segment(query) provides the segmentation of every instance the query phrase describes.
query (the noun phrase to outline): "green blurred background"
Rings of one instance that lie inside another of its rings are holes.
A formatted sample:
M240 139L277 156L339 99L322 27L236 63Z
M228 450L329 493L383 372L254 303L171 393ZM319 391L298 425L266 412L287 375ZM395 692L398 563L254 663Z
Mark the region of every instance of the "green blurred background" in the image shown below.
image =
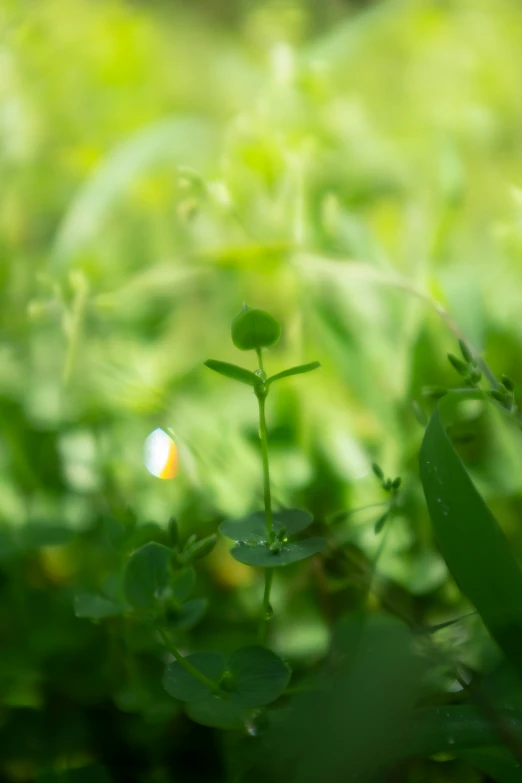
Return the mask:
M111 560L94 534L105 521L133 514L140 526L178 516L184 533L212 533L219 520L261 507L261 490L255 402L249 390L213 375L201 365L208 357L255 366L231 345L228 326L244 301L272 312L283 324L283 339L265 358L269 373L317 358L323 370L274 388L268 407L274 493L277 503L308 506L332 541L346 541L358 563L374 556L373 510L342 519L339 512L384 500L369 468L373 459L404 480L404 500L379 563L379 574L400 596L401 605L415 622L438 622L466 608L434 544L417 474L417 454L422 435L423 385L454 383L445 355L461 332L492 366L521 382L522 186L522 9L518 0L408 0L371 2L104 2L3 0L0 10L0 561L3 717L44 704L47 686L70 693L71 683L57 685L52 678L89 640L95 649L101 631L73 617L71 597L78 584L97 586ZM276 587L274 603L283 619L274 630L276 648L300 661L322 654L329 638L326 621L292 571L293 594ZM231 561L223 541L205 566L205 580L224 600L200 633L202 639L219 639L221 620L234 622L239 637L241 611L255 613L261 586L250 570ZM469 456L490 503L501 510L515 545L522 484L517 461L487 460L478 446ZM173 482L160 482L143 465L143 439L156 427L171 427L181 452L180 474ZM8 756L5 780L32 780L34 768Z

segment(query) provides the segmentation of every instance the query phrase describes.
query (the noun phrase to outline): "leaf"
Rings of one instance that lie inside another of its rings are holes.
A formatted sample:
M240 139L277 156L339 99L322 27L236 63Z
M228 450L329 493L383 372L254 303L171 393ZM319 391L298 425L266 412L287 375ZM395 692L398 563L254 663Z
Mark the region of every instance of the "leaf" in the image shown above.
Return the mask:
M231 553L235 560L246 565L263 567L267 568L287 565L307 558L323 550L327 543L325 539L317 537L313 537L297 542L285 543L279 553L271 552L268 546L261 544L251 545L240 545L232 548Z
M262 542L267 540L265 517L264 511L258 511L238 520L228 520L220 524L219 529L222 534L231 539L237 541L241 540ZM313 522L313 516L306 510L294 508L290 508L273 512L273 529L277 534L284 528L288 537L303 531Z
M207 360L203 364L210 369L224 376L248 385L254 387L259 381L258 377L252 372L246 369L231 363L223 362L215 360Z
M245 717L243 709L229 701L211 695L205 699L191 702L186 705L186 714L194 721L202 725L226 730L243 729L245 724Z
M461 400L485 399L481 392L451 392L440 401L431 418L420 450L420 472L428 507L440 548L450 570L461 590L474 605L494 639L514 666L522 673L522 574L511 552L506 538L497 521L474 486L463 464L454 449L443 424L441 415Z
M274 375L268 378L265 385L269 385L274 382L281 379L295 375L307 373L312 371L321 367L320 362L316 361L311 363L301 365L290 368Z
M150 542L133 553L126 564L124 571L124 595L131 606L144 609L154 609L158 595L169 583L170 577L170 565L172 554L170 548L155 542Z
M185 602L175 614L169 615L167 625L169 629L186 630L196 625L204 615L208 607L208 600L205 598L196 598Z
M80 618L101 619L106 617L118 615L125 611L125 607L108 599L101 595L85 592L80 592L75 595L74 602L74 608L76 617Z
M195 701L206 698L212 693L210 689L184 669L177 660L167 666L164 674L163 685L166 691L172 696L182 701ZM217 683L221 678L225 670L225 659L220 653L212 652L200 652L186 656L186 660L210 679Z
M521 777L520 765L509 751L503 748L489 747L471 750L461 751L458 756L471 765L475 767L497 783L520 783Z
M414 711L403 733L394 739L393 758L424 757L440 752L456 752L495 745L498 741L497 727L489 719L484 717L472 706L451 706L425 707ZM522 738L522 717L519 713L498 711L497 718L499 725L505 724L514 738L519 742Z
M232 653L228 662L228 668L233 678L233 686L229 694L230 701L243 708L262 706L274 701L283 693L289 682L291 674L287 665L275 653L261 646L247 646Z
M171 590L173 598L179 602L183 602L190 594L195 586L196 576L194 569L189 567L176 574L174 579L171 584Z

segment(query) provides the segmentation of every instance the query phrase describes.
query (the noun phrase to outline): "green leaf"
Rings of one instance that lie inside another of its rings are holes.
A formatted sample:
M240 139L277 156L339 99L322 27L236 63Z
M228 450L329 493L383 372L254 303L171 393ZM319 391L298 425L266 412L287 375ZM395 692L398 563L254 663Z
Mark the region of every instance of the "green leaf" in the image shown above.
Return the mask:
M240 545L232 548L231 554L237 561L247 565L269 568L271 567L282 566L305 559L323 550L327 543L325 539L317 537L312 537L301 541L284 544L279 552L272 552L269 547L263 544L249 545Z
M178 662L174 661L167 666L164 674L163 685L166 691L173 697L182 701L191 702L206 698L213 692L201 682L186 671ZM215 683L220 680L225 670L225 659L220 653L212 652L201 652L188 655L185 659Z
M520 764L507 749L495 747L487 747L485 748L477 748L470 751L466 750L459 753L459 757L485 774L497 783L520 783L521 775Z
M232 322L231 334L234 345L240 350L256 350L275 345L279 341L281 330L280 325L275 318L265 311L260 309L252 309L245 307Z
M293 367L274 375L268 378L265 385L269 385L275 381L288 377L295 375L307 373L312 371L321 367L320 362L316 361L311 363L301 365Z
M232 653L228 662L228 668L233 678L229 698L232 703L245 708L262 706L270 703L277 699L285 690L289 682L291 674L287 665L275 653L261 646L247 646Z
M179 602L183 602L190 594L195 586L196 576L194 569L195 568L189 567L176 574L171 584L172 597Z
M186 705L186 713L193 721L202 725L227 730L243 730L245 723L245 717L244 710L231 702L212 695L205 699L191 702Z
M446 705L442 707L428 707L415 710L407 726L394 743L392 754L395 758L420 757L432 755L441 752L456 752L498 744L497 730L489 718L484 718L474 707ZM505 721L513 737L519 741L522 740L522 717L519 713L498 711L496 717L501 726Z
M131 606L144 609L154 609L158 595L169 583L170 577L170 565L172 554L170 549L163 545L154 542L150 542L133 553L127 563L124 570L124 595Z
M205 598L197 598L184 602L180 609L168 613L166 625L169 629L184 630L192 628L201 620L208 608L208 600Z
M439 403L428 425L420 451L420 473L429 510L441 551L453 576L462 591L475 606L494 639L521 674L522 672L522 574L511 552L506 538L499 524L476 489L447 434L442 418L458 401L485 399L481 392L451 392Z
M253 387L257 384L259 379L257 377L254 373L246 369L231 363L223 362L215 360L208 360L203 364L207 367L224 376Z
M220 524L219 529L222 534L231 539L236 541L240 540L262 542L267 540L265 517L264 511L258 511L238 520L227 520ZM284 529L288 537L303 531L312 523L313 517L308 511L296 508L290 508L273 512L273 526L276 533Z
M101 619L107 617L118 615L125 611L125 607L121 604L112 601L101 595L85 592L80 592L75 595L74 604L74 608L76 617L80 618Z

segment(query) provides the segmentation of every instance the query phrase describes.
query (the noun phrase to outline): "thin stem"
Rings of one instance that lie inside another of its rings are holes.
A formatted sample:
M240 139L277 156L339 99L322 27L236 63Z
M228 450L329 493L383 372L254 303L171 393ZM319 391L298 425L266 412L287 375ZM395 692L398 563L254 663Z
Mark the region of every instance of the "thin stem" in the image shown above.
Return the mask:
M266 635L267 626L272 614L272 609L270 603L270 595L273 578L273 568L267 568L265 571L265 585L263 599L263 604L262 608L263 614L259 630L259 641L263 642Z
M274 535L273 524L270 481L268 447L268 440L265 413L265 401L267 393L266 389L257 393L259 409L259 430L260 436L263 471L265 518L268 543L272 543ZM273 577L273 569L268 567L265 571L265 584L262 609L263 613L259 630L259 638L262 642L266 634L267 624L271 616L272 612L270 604L270 594ZM259 347L256 351L259 363L259 369L264 373L262 356L262 352Z
M271 502L271 496L268 449L267 429L265 415L265 396L259 395L258 397L259 413L261 449L263 471L264 493L265 519L268 540L271 544L273 535L273 522Z
M163 629L157 628L158 632L167 648L172 654L185 671L199 681L208 688L215 693L220 693L220 689L217 683L213 681L202 672L190 663L179 651L172 643Z

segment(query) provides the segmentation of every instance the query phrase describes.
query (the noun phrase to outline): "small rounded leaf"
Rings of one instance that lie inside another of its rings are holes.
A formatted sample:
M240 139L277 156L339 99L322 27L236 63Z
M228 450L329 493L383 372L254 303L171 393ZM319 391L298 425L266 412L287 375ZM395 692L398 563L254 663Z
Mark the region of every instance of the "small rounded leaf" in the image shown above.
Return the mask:
M195 701L206 698L213 692L205 685L186 671L178 662L174 661L167 666L163 680L163 688L173 697L183 701ZM220 653L212 652L201 652L188 655L185 659L212 681L218 682L225 671L225 659Z
M172 596L176 601L181 602L185 601L192 591L195 585L196 577L194 569L190 567L177 573L171 584L171 588Z
M287 565L307 558L323 550L327 543L325 539L317 537L312 537L298 542L285 543L282 547L279 552L271 551L269 547L263 544L249 545L239 545L232 548L231 553L235 560L246 565L263 567L268 568Z
M158 595L169 583L170 575L171 549L155 542L150 542L133 553L126 564L124 571L124 595L130 605L137 608L154 609Z
M278 342L281 330L280 325L276 319L268 313L260 309L253 309L247 308L242 310L234 320L232 324L231 334L234 345L240 350L254 350L272 346Z
M238 520L224 521L219 527L220 532L227 537L236 541L243 540L261 543L267 539L265 516L265 512L259 511ZM291 508L279 510L273 513L273 527L276 535L284 529L288 537L303 531L312 523L313 519L312 515L304 509Z
M182 630L187 630L195 626L201 620L208 608L208 600L205 598L197 598L186 601L179 609L168 612L164 625L169 629Z
M210 694L206 699L191 702L186 705L186 714L195 722L202 725L227 730L240 730L244 728L245 724L245 715L243 709L227 700L222 699Z
M291 674L287 665L275 653L261 646L249 646L237 650L229 657L228 668L233 678L233 687L228 694L231 702L241 707L248 708L263 706L276 700L285 690L289 682Z
M81 618L100 619L120 614L126 610L124 606L108 599L101 595L84 592L76 594L74 601L74 608L76 617Z

